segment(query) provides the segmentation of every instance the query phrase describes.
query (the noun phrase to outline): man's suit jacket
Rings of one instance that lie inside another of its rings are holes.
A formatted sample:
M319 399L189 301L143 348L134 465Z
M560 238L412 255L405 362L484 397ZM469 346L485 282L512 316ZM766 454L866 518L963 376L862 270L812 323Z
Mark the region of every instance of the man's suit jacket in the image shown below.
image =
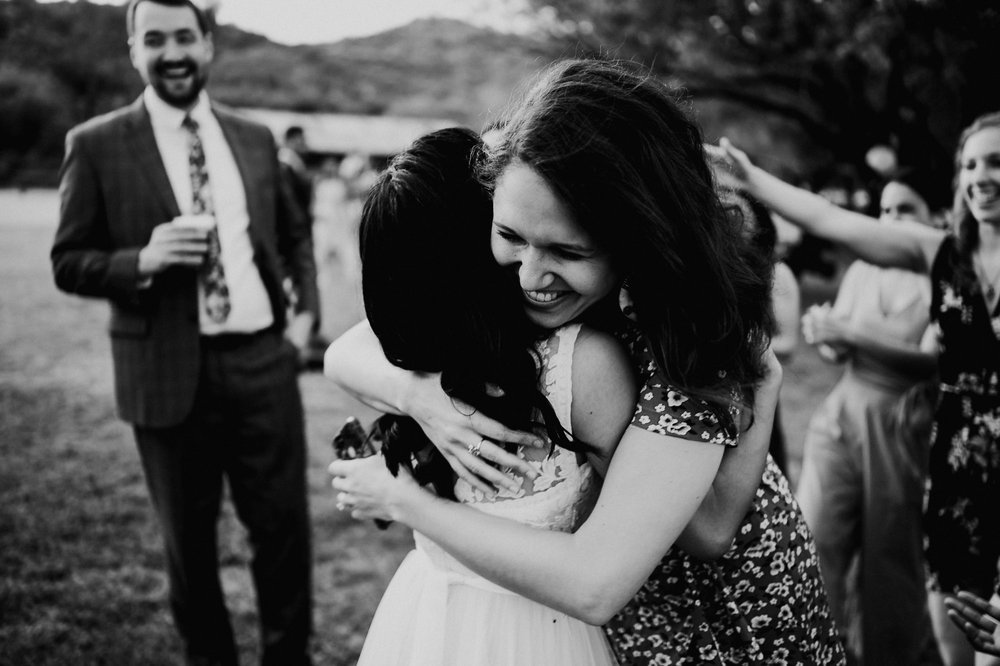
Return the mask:
M118 409L122 419L140 426L164 427L178 424L189 414L195 398L200 365L197 271L173 267L155 276L148 288L139 287L138 252L149 241L153 228L178 216L179 210L158 150L149 116L140 97L134 104L78 125L67 134L60 188L60 222L51 253L55 282L61 290L85 296L108 298L111 310L110 327ZM299 295L297 309L319 313L311 230L279 173L274 140L268 129L213 104L212 108L236 161L245 188L254 258L271 301L276 327L284 327L286 303L281 279L288 274L296 284Z

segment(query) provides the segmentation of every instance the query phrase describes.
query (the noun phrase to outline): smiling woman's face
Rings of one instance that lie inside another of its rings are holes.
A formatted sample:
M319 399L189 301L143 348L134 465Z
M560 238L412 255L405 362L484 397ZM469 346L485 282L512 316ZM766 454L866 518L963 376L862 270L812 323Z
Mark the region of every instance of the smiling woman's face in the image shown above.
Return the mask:
M526 164L515 162L507 167L497 182L494 197L494 218L491 239L492 252L500 265L514 268L517 272L527 315L532 322L546 329L552 329L573 321L616 289L620 282L620 275L613 267L609 256L595 245L593 240L571 217L569 212L542 177Z
M968 137L962 149L958 178L960 190L974 218L981 223L1000 224L1000 127L986 127Z

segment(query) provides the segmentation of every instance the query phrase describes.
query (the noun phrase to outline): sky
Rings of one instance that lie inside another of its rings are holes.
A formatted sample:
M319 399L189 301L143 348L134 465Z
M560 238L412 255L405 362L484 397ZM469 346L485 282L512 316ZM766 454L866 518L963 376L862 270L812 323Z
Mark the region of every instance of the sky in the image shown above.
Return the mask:
M455 18L500 29L517 30L521 24L514 15L513 8L521 6L523 0L208 0L218 5L217 18L219 23L232 23L246 30L265 35L274 41L290 44L334 42L347 37L366 36L402 25L418 18L436 16ZM128 0L90 0L106 4L125 4Z

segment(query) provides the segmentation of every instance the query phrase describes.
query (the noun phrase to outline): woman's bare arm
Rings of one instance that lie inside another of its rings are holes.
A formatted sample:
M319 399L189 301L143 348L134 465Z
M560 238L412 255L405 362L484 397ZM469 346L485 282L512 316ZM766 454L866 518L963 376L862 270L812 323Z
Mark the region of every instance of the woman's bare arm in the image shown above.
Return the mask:
M698 509L717 471L723 447L675 438L628 426L636 396L629 361L621 349L604 349L585 338L579 341L574 358L573 433L605 452L622 439L611 460L597 505L583 525L573 534L550 531L491 516L459 503L441 501L404 475L394 479L377 460L337 461L330 465L334 487L343 492L338 499L350 505L356 518L385 517L404 523L435 541L466 565L495 583L591 623L601 624L631 599ZM579 368L591 360L589 369Z
M722 457L722 447L664 436L629 426L611 462L598 503L586 522L574 533L553 532L485 514L465 505L443 500L417 486L405 473L392 478L378 459L333 462L334 487L342 491L341 499L354 507L351 515L362 520L378 516L401 522L432 539L468 567L492 581L522 595L595 625L604 623L632 598L692 517L707 492Z
M763 203L787 220L814 235L845 245L865 261L880 266L902 268L917 272L928 272L938 248L945 235L943 231L913 222L901 222L893 225L875 224L872 218L837 207L820 196L786 183L751 163L746 154L736 148L726 139L721 139L719 147L709 149L713 157L724 160L743 187Z
M798 345L799 337L798 332L801 313L801 301L800 290L796 279L790 268L783 262L779 261L775 264L772 291L772 305L774 314L776 330L771 339L771 347L780 362L786 364Z
M738 446L726 449L718 471L705 498L678 540L678 544L694 557L704 560L716 559L730 550L740 525L743 523L760 483L766 462L783 373L775 354L769 350L767 357L767 374L756 392L753 424L740 438Z
M535 434L512 430L461 402L446 395L440 384L440 375L411 372L394 366L386 359L377 338L366 320L351 328L330 345L324 356L324 374L358 400L383 412L407 415L416 420L459 477L487 493L492 492L491 484L495 487L506 486L516 490L521 484L488 463L510 468L524 475L533 476L536 472L525 462L492 442L506 442L540 447L546 443ZM479 455L473 455L469 449L479 444Z

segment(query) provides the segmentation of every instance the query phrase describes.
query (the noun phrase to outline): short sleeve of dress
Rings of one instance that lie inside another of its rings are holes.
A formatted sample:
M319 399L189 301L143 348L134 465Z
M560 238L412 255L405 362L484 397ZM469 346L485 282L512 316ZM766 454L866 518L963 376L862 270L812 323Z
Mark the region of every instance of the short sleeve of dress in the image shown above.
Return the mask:
M641 343L633 357L642 364L638 369L641 387L631 425L646 430L660 434L685 439L729 446L736 446L738 439L737 434L726 429L716 414L703 399L690 395L668 383L663 376L647 346ZM740 423L739 414L734 402L731 411L734 423Z

